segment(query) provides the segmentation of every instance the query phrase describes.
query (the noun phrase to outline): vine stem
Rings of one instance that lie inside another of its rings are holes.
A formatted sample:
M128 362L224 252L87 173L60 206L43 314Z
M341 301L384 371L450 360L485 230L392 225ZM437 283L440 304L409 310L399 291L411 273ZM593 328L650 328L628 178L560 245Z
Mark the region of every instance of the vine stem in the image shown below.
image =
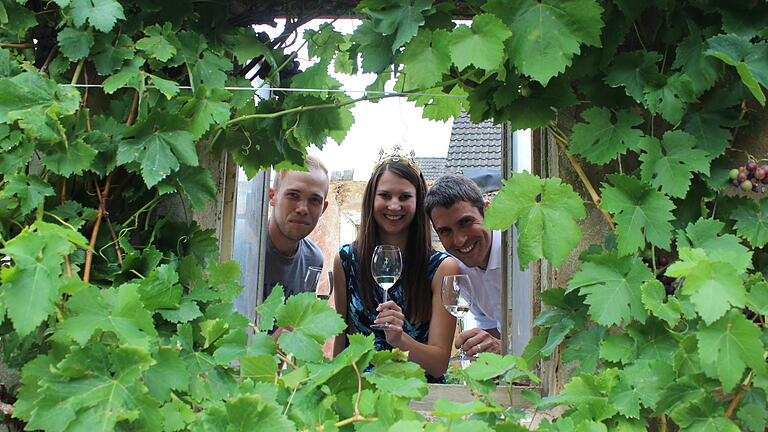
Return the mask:
M135 121L137 115L139 98L139 91L135 90L132 100L128 118L125 124L127 126L131 126Z
M355 417L360 417L359 406L361 396L362 386L362 378L358 368L354 360L351 364L356 373L358 382L358 390L354 406L354 411Z
M750 386L755 373L750 372L749 376L742 386L742 387L736 395L729 405L728 409L726 410L725 415L727 418L731 418L735 409L739 402L742 396L743 396Z
M66 200L66 189L67 179L63 178L62 180L60 194L60 204L64 204ZM70 256L66 254L65 259L65 265L67 276L67 278L72 278L73 276L72 272Z
M36 47L34 43L0 43L0 48L17 48L21 49L32 48Z
M746 100L742 100L741 106L741 110L738 119L740 122L744 117L747 111L747 105ZM740 125L737 125L734 129L731 140L728 147L732 147L733 143L734 143L739 130Z
M99 188L97 180L93 179L96 185L96 190L99 200L99 207L89 243L90 248L86 253L86 257L85 259L83 281L88 283L90 279L90 273L95 245L101 221L106 212L105 205L106 198L108 195L110 185L113 173L110 173L106 179L103 193Z
M666 414L661 414L660 418L659 416L660 421L659 432L667 432L668 428L667 427L667 418Z
M246 120L259 118L270 119L293 113L320 109L339 108L346 106L355 104L359 102L383 99L393 97L398 97L412 93L420 93L426 91L426 89L418 89L410 91L391 94L375 95L366 95L362 97L344 102L318 105L299 106L280 111L269 113L252 114L246 115L229 120L224 126L227 127ZM446 86L460 82L465 77L462 76L449 80L430 86L430 88L441 87Z
M560 147L565 154L581 180L587 189L595 205L599 206L601 199L599 195L595 189L581 166L575 158L568 150L568 142L563 133L554 125L548 125L547 129L553 136ZM611 228L615 230L615 224L608 212L598 207Z
M85 59L84 58L79 61L73 74L73 76L71 82L72 85L77 84L81 71L82 71Z

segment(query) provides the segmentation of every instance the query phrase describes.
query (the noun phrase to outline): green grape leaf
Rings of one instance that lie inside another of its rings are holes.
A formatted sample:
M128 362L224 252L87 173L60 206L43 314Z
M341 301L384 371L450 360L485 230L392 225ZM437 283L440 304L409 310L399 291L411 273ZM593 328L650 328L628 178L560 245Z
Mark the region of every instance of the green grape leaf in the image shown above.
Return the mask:
M427 395L428 389L424 371L418 364L407 361L406 355L399 351L379 351L374 354L372 361L373 367L371 371L363 373L363 378L375 386L381 392L400 397L420 399Z
M19 125L28 135L48 141L56 141L61 139L57 117L73 114L79 107L81 99L77 89L69 87L62 87L51 80L46 79L43 75L35 72L24 72L11 78L0 78L0 123L11 123L17 120Z
M166 401L170 398L171 390L174 389L182 391L186 391L189 387L191 376L186 369L186 365L180 356L178 351L174 349L159 348L155 356L156 363L147 370L144 375L144 382L148 389L151 396L160 401Z
M248 356L244 356L240 357L240 376L243 378L249 378L257 381L274 382L275 375L278 371L277 359L274 355L266 354L258 354L260 355Z
M146 277L140 281L137 290L146 309L152 311L156 309L174 309L179 306L183 290L182 286L178 284L178 275L172 266L168 264L164 264L155 269Z
M96 149L87 144L82 138L78 138L66 145L59 144L53 147L53 151L46 152L46 156L41 161L52 171L65 177L74 174L82 174L83 170L89 169L98 153Z
M615 380L616 369L610 369L600 377L584 374L574 378L565 386L560 394L551 399L558 402L579 407L579 411L583 412L585 415L598 421L610 418L618 412L617 408L610 403L606 394L610 388L610 381Z
M663 284L655 279L646 282L641 288L642 294L642 303L652 314L666 321L671 328L674 328L680 320L682 312L682 307L678 299L673 296L667 296Z
M31 9L22 5L21 2L15 2L11 1L4 4L6 16L13 17L13 19L9 19L5 22L0 22L0 26L4 29L22 38L26 36L29 29L34 27L38 24L35 12Z
M398 59L404 66L405 78L411 87L425 89L441 81L443 74L448 72L451 64L450 47L450 34L442 29L430 30L424 27L406 47Z
M679 252L680 260L670 265L667 269L666 274L677 278L685 277L682 293L690 297L698 312L707 324L711 324L725 314L732 306L743 307L746 301L746 291L741 277L747 268L738 266L734 261L736 255L730 252L707 252L701 249L682 248Z
M521 268L525 269L532 260L546 258L556 266L562 264L570 253L577 245L583 234L575 220L585 218L584 203L568 184L562 184L560 178L543 179L524 172L514 174L511 179L504 181L504 186L494 198L486 213L485 225L492 229L505 229L513 224L517 224L518 234L518 252Z
M100 290L94 287L84 288L70 298L66 305L73 315L61 322L60 327L62 334L71 338L82 346L86 344L93 333L97 330L113 332L123 344L149 348L150 336L156 336L156 331L150 314L143 306L135 286L127 283L116 288Z
M94 28L105 33L110 31L119 19L125 19L124 11L122 6L117 0L72 0L70 4L70 13L74 24L79 27L82 27L86 21Z
M548 356L555 350L575 326L574 320L569 317L569 313L559 308L554 308L543 311L536 319L533 323L534 326L540 326L548 329L545 341L541 347L541 355Z
M694 403L682 404L672 410L671 417L675 423L683 427L688 431L715 432L740 432L741 430L732 420L725 416L720 402L715 400L712 396L708 395L701 398Z
M179 91L179 87L177 83L173 81L161 78L157 76L150 74L145 75L150 79L152 84L169 100L173 98Z
M480 14L473 17L471 28L462 24L451 33L450 44L450 54L454 64L462 70L472 64L479 68L489 70L495 69L501 66L504 56L504 41L512 34L499 18L490 14Z
M544 85L553 77L564 71L571 63L574 55L580 53L581 44L601 47L600 34L604 24L601 18L602 8L598 2L591 0L568 0L564 1L548 0L542 1L526 0L511 4L502 0L491 0L482 8L501 18L509 27L513 35L506 47L511 61L522 73L530 76Z
M741 420L743 424L753 431L763 431L766 429L768 416L768 411L765 406L765 404L759 405L755 403L748 403L748 404L741 406L737 413L737 418Z
M163 309L156 311L166 320L175 323L179 323L188 322L197 318L203 315L196 302L186 297L180 301L178 308L172 309Z
M749 38L732 34L721 34L709 38L706 42L709 48L704 53L714 57L735 68L743 83L758 101L761 105L765 106L766 98L761 87L768 85L768 72L765 68L766 43L751 44Z
M768 243L768 199L764 199L759 201L749 200L745 200L739 201L736 207L731 211L730 218L736 221L734 227L738 235L745 239L754 247L762 247Z
M181 111L182 115L192 120L190 130L194 134L195 138L200 138L207 132L212 124L224 125L229 120L230 114L230 106L227 100L231 95L230 93L219 89L214 89L210 91L204 88L197 89L196 97L186 101Z
M717 253L718 251L729 252L733 254L734 264L739 268L746 268L751 267L752 257L748 248L741 244L741 240L737 237L731 234L721 234L726 224L714 219L700 219L694 223L688 225L685 230L685 235L679 233L677 240L677 246L678 250L684 247L690 247L703 249L709 253Z
M124 164L134 161L140 162L142 177L149 188L180 168L179 162L193 166L198 166L198 161L193 134L185 129L185 122L181 117L161 112L155 111L148 119L124 131L123 135L128 139L122 142L117 154L118 164Z
M10 257L14 262L14 267L4 267L0 273L0 292L7 313L19 335L23 336L30 333L54 311L56 302L59 298L60 277L65 256L75 248L62 233L65 229L42 222L37 222L32 228L26 230L6 243L4 248L0 249L0 254ZM49 230L34 230L34 227L49 226Z
M579 364L574 373L593 373L597 366L599 359L600 345L606 333L606 328L599 326L594 326L586 330L580 332L567 340L565 349L562 354L563 361L568 363L577 361Z
M679 73L666 77L664 84L656 84L650 83L646 85L644 97L644 103L650 112L655 114L659 114L666 120L672 124L676 124L680 122L685 112L687 104L696 100L691 79L686 75Z
M163 62L167 61L176 54L176 48L173 43L166 38L166 34L173 35L170 23L165 23L162 28L158 25L152 25L144 30L145 37L136 42L135 47L146 52L151 57Z
M84 30L68 27L59 32L57 38L60 50L70 61L77 61L88 56L92 45L94 44L94 38L93 33L89 30Z
M199 85L204 85L208 88L219 88L224 87L227 77L226 71L231 71L232 67L232 63L227 59L216 54L209 50L205 50L201 59L196 59L192 67L194 77Z
M205 207L208 203L216 200L217 196L217 191L209 170L203 167L199 167L181 165L177 172L165 178L158 186L161 193L163 193L177 190L184 193L189 200L191 209L197 211Z
M454 86L451 90L448 97L440 97L419 95L415 96L408 96L408 101L414 101L417 107L423 107L423 117L428 119L437 120L445 122L460 115L463 106L462 101L466 96L466 92L458 86ZM425 94L439 94L442 90L438 88L434 88L426 90Z
M608 69L605 77L605 81L609 86L616 87L623 86L626 93L636 101L640 103L643 101L645 88L648 82L655 82L659 81L661 76L656 63L661 62L662 56L656 52L643 50L625 53L620 54L614 58L613 63Z
M358 49L362 56L362 60L361 64L363 72L368 73L378 73L390 66L393 53L392 45L394 40L394 36L384 36L373 28L373 24L367 21L357 27L351 37L352 42L358 45Z
M334 57L337 53L341 54L340 46L344 46L348 47L348 36L336 31L331 23L320 25L320 27L317 31L309 29L304 30L303 37L307 44L308 53L310 58L328 59ZM243 59L243 61L256 57L265 53L257 52L253 54Z
M49 196L54 194L53 187L36 175L25 175L19 174L9 178L6 187L0 192L0 196L15 196L23 213L28 213L38 207L43 201L45 196Z
M144 65L145 59L138 57L134 57L119 70L119 72L105 79L102 85L105 93L111 94L122 88L127 87L133 88L139 91L144 91L144 84L147 74L140 69Z
M126 34L120 34L116 36L113 34L96 34L95 39L90 58L93 62L99 75L108 75L121 68L125 61L133 59L135 55L133 41Z
M644 152L639 156L642 163L640 171L642 180L650 184L672 197L684 198L688 190L693 171L709 175L709 161L708 154L703 150L695 149L696 139L690 134L680 131L669 131L664 134L662 142L653 137L645 137L640 141L639 146Z
M137 420L140 415L144 417L157 415L156 403L145 394L147 390L141 379L142 372L147 370L153 361L149 353L137 347L121 346L109 351L103 349L92 352L85 348L79 348L72 351L66 359L57 365L63 375L83 373L78 369L84 361L90 363L89 373L79 379L55 380L45 387L45 392L49 394L49 402L54 402L76 414L65 429L69 431L88 430L115 430L117 422L124 420ZM95 361L99 357L105 357Z
M374 29L384 35L394 35L391 48L394 51L409 41L416 35L419 28L424 22L424 18L422 12L431 8L432 0L416 0L406 3L400 3L393 7L377 10L366 8L362 10L373 18L372 23Z
M622 377L610 391L608 395L610 403L615 406L619 413L630 418L639 418L641 405L640 399L638 394L638 390L630 385L626 378ZM624 374L624 371L620 372L620 376Z
M593 320L599 324L606 326L626 324L633 320L644 322L647 314L642 304L640 287L648 280L653 278L652 271L636 256L619 256L615 250L607 253L596 255L590 255L587 260L582 262L578 272L574 274L567 287L567 292L578 289L581 294L586 296L584 302L590 305L589 312Z
M302 293L292 296L286 300L285 305L277 310L277 325L283 327L291 326L295 329L291 332L282 334L278 342L285 352L291 352L299 358L311 361L319 361L323 359L321 345L327 339L340 333L345 327L345 323L338 314L324 302L317 300L314 293Z
M748 305L751 310L761 315L768 315L768 282L761 278L756 278L748 282L749 290L747 295Z
M635 113L628 111L619 111L616 115L616 123L611 122L611 113L607 108L593 107L580 114L587 123L579 123L574 126L570 148L572 153L579 154L591 162L598 164L604 164L625 153L629 149L639 152L638 145L643 135L642 131L633 127L643 122L642 117Z
M674 372L667 362L656 360L651 361L645 360L639 360L632 364L627 366L620 372L619 383L623 383L629 386L633 391L638 400L645 406L653 410L661 397L662 391L667 384L673 381L675 377Z
M632 253L645 247L646 242L662 249L668 250L670 245L672 226L669 221L673 219L671 211L674 207L673 203L665 196L649 186L632 177L622 175L612 174L607 177L614 186L603 185L601 208L614 214L614 219L618 236L618 252L623 255Z
M764 356L765 348L760 340L761 330L752 322L746 319L740 311L731 310L725 316L710 324L701 323L697 335L700 359L704 363L708 363L716 368L718 377L722 383L724 391L729 391L740 381L747 366L757 371L761 372L765 370Z
M602 358L612 362L619 362L625 364L631 363L637 355L637 350L636 343L629 335L625 334L618 334L608 335L604 337L600 345L600 358Z
M97 213L97 209L91 209L83 207L79 202L73 201L66 201L66 202L56 207L51 213L68 224L70 226L76 230L78 230L89 220L94 219Z
M711 88L717 80L719 74L717 62L713 59L705 54L705 50L706 46L703 41L700 31L696 26L691 28L692 33L678 44L676 51L675 60L672 66L675 69L679 69L691 79L693 86L694 93L698 95Z
M213 406L201 415L198 421L204 430L223 430L243 432L262 429L267 424L271 430L285 432L296 430L294 424L282 413L283 407L268 401L262 396L258 394L243 394Z

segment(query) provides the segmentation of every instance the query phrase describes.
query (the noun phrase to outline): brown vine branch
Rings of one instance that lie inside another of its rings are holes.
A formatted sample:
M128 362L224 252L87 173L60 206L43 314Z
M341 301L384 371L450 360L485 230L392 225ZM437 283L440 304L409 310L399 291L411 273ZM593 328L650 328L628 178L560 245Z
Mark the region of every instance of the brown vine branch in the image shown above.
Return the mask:
M565 154L581 180L587 189L591 197L594 204L599 207L601 199L588 177L579 163L575 158L568 150L568 144L567 140L561 132L553 125L549 125L547 128L548 132L555 138L555 140ZM602 209L599 209L608 223L611 229L615 229L615 225L610 214L606 211Z
M54 45L49 52L46 58L46 59L40 69L40 73L45 73L51 61L58 51L58 45Z
M0 48L17 48L21 49L32 48L36 47L34 43L0 43Z
M130 127L134 123L138 112L139 92L138 90L135 90L132 100L128 118L127 119L125 125Z
M66 189L67 179L63 177L61 185L60 198L60 204L64 204L66 200ZM68 254L65 257L65 263L67 278L71 278L73 277L70 258Z
M729 405L728 409L726 410L725 415L727 418L731 418L735 409L739 402L741 398L746 392L749 388L751 384L754 375L751 371L747 379L741 387L741 388L736 395Z
M102 218L105 216L106 212L105 204L109 190L113 173L110 173L106 179L103 191L99 189L98 181L94 178L97 196L99 200L99 206L96 218L94 224L89 243L89 250L87 251L84 266L84 270L83 281L88 283L90 279L90 274L94 250L97 237Z
M747 111L747 104L746 100L742 100L741 106L741 110L738 119L740 122L744 117ZM732 136L732 137L729 143L729 147L731 147L735 141L737 135L740 127L740 125L737 125L734 129Z

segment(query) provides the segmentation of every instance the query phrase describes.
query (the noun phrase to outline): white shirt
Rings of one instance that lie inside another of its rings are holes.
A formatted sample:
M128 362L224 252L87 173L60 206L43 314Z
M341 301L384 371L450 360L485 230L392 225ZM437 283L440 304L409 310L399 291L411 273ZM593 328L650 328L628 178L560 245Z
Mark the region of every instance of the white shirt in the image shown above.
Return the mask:
M492 238L487 268L484 270L478 267L468 267L458 260L460 272L468 275L472 285L472 290L466 293L467 297L471 299L472 303L470 310L474 317L479 328L486 329L495 328L500 331L501 305L501 289L502 277L501 254L501 231L492 231Z

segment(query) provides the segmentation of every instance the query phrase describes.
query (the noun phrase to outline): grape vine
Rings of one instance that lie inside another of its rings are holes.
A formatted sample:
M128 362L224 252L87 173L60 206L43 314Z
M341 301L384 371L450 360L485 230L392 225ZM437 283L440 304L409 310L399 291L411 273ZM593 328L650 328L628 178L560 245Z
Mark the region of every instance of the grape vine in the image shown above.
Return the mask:
M381 0L306 2L67 0L0 0L0 340L4 364L22 371L20 385L1 391L2 409L33 430L251 430L268 425L275 430L521 430L516 413L488 397L496 383L538 379L527 371L543 357L570 364L573 375L559 394L531 398L536 410L568 406L561 416L538 427L545 431L620 430L763 431L768 417L766 359L768 299L768 201L761 198L767 167L743 154L765 154L760 146L768 80L768 5L763 2L583 0ZM337 90L341 86L330 71L377 74L369 90L381 90L388 79L430 119L447 120L466 110L473 121L493 120L551 135L582 184L575 186L529 174L515 174L489 208L487 223L500 229L518 223L521 261L575 262L577 271L541 296L547 307L534 321L538 329L522 358L487 355L460 373L478 398L467 404L438 401L430 425L407 404L427 391L422 371L398 352L374 352L370 340L353 336L348 349L334 360L322 359L320 344L345 326L330 308L310 297L270 298L259 310L261 322L254 324L232 310L231 301L241 290L237 263L220 263L214 233L167 207L178 200L195 212L217 198L214 177L200 162L228 154L251 175L264 167L288 168L302 162L308 145L342 140L354 121L350 109L359 100L338 92L276 92L255 105L251 93L225 90L251 85L244 77L254 73L273 87ZM300 31L301 25L318 16L340 19L352 15L362 19L352 34L342 34L329 22L315 30ZM583 239L584 219L597 211L610 234L606 239ZM288 44L302 38L315 64L301 71ZM251 24L272 23L279 16L288 18L284 32L272 38L252 31ZM297 329L275 342L262 331L275 323Z

